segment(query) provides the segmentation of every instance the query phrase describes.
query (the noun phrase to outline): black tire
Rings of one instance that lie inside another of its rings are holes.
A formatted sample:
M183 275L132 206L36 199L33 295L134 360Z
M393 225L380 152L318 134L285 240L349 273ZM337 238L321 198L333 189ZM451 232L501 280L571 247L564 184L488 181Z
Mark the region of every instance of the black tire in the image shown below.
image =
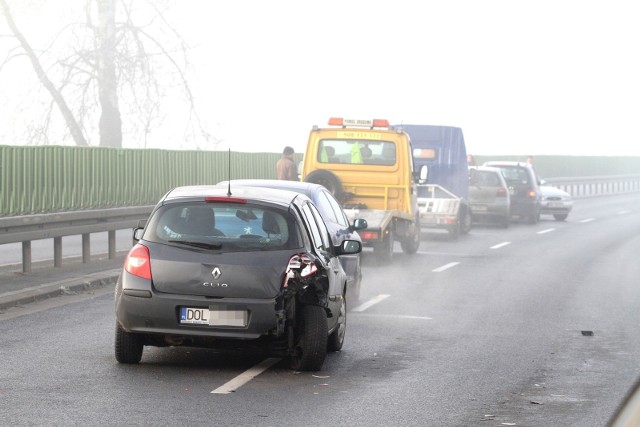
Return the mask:
M315 170L305 177L305 182L308 182L323 185L332 194L339 199L343 192L343 188L341 183L338 177L333 173L329 171L325 170Z
M119 363L130 364L138 364L141 360L143 349L143 344L141 338L134 334L126 332L121 328L119 324L116 324L115 337L115 355L116 359Z
M375 257L381 262L386 264L391 262L393 258L394 239L393 232L390 230L387 236L384 237L382 241L378 243L373 246L374 252Z
M529 225L530 224L536 224L538 223L540 219L540 215L539 211L531 214L527 217Z
M401 247L404 253L412 255L418 251L420 245L421 237L421 231L419 219L419 215L413 225L413 232L410 232L410 236L405 236L401 241Z
M461 218L459 219L460 225L460 233L463 234L468 234L470 231L472 227L472 221L473 223L472 215L469 209L465 208L461 210Z
M328 339L327 348L330 352L340 351L343 347L346 330L347 322L347 301L345 296L343 296L338 315L337 325L333 332L329 335Z
M302 305L300 316L297 323L294 352L290 359L290 367L295 370L302 371L318 371L322 368L327 352L328 336L327 315L325 309L321 307L312 305Z
M499 223L501 227L506 229L507 228L510 226L510 218L511 217L507 216L502 218L499 220Z
M556 221L565 221L568 216L568 214L555 214L553 215Z

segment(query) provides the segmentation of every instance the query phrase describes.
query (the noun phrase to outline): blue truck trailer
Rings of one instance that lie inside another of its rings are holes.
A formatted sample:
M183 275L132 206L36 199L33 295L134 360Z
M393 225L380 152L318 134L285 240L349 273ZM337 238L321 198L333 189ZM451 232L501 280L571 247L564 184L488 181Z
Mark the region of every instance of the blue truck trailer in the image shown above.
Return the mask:
M414 170L426 169L426 174L418 186L418 207L420 214L421 229L442 229L447 231L451 237L455 238L470 231L472 222L471 211L468 200L469 179L466 148L462 130L458 127L430 125L402 124L392 126L396 129L404 131L409 135L411 143L414 163Z

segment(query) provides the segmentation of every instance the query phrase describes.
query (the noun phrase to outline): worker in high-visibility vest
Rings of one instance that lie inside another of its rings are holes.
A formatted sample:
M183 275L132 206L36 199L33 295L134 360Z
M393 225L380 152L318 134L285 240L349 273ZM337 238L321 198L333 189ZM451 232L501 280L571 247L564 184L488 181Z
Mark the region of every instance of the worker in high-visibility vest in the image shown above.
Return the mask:
M351 163L354 164L362 164L363 162L362 155L360 150L360 146L358 142L355 142L351 150Z

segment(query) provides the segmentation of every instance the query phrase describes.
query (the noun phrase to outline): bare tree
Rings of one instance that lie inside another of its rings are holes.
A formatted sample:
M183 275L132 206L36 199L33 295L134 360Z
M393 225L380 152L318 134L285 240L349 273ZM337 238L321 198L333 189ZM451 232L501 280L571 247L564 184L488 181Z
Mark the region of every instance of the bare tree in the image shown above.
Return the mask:
M99 145L106 147L122 147L123 135L146 144L147 139L164 119L163 100L181 93L188 113L184 138L208 142L213 140L201 123L195 109L195 101L187 78L188 60L188 46L165 17L166 9L160 8L158 0L143 2L131 0L85 0L82 20L77 18L65 26L52 38L51 44L39 52L31 47L16 23L6 0L0 0L5 18L24 55L28 56L40 82L47 90L64 119L66 126L76 145L91 145L92 135L98 132L100 137ZM44 54L56 56L47 67L41 63ZM52 121L51 112L55 110L50 108L42 123L48 125ZM9 55L5 64L18 56Z

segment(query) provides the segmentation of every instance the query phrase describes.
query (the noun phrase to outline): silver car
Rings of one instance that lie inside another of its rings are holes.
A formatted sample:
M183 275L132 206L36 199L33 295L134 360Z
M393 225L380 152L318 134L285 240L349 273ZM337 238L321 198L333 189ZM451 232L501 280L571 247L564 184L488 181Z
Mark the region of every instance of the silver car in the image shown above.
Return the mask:
M510 222L510 195L509 188L502 174L500 169L486 166L469 167L469 202L472 213L472 219L475 221L485 220L497 223L505 228L509 226Z
M119 363L140 363L144 346L185 346L222 348L244 344L263 347L267 352L289 357L291 368L298 370L320 370L327 352L342 349L346 328L346 276L339 260L339 255L359 253L362 247L359 241L345 240L338 246L332 246L327 228L316 207L307 196L290 191L236 187L229 195L227 189L213 186L177 187L165 195L154 208L145 226L134 231L136 244L128 254L115 290L115 357Z
M541 209L541 214L546 215L552 215L558 221L565 221L573 207L573 203L572 196L568 193L550 185L545 180L541 180L540 190L542 194Z

